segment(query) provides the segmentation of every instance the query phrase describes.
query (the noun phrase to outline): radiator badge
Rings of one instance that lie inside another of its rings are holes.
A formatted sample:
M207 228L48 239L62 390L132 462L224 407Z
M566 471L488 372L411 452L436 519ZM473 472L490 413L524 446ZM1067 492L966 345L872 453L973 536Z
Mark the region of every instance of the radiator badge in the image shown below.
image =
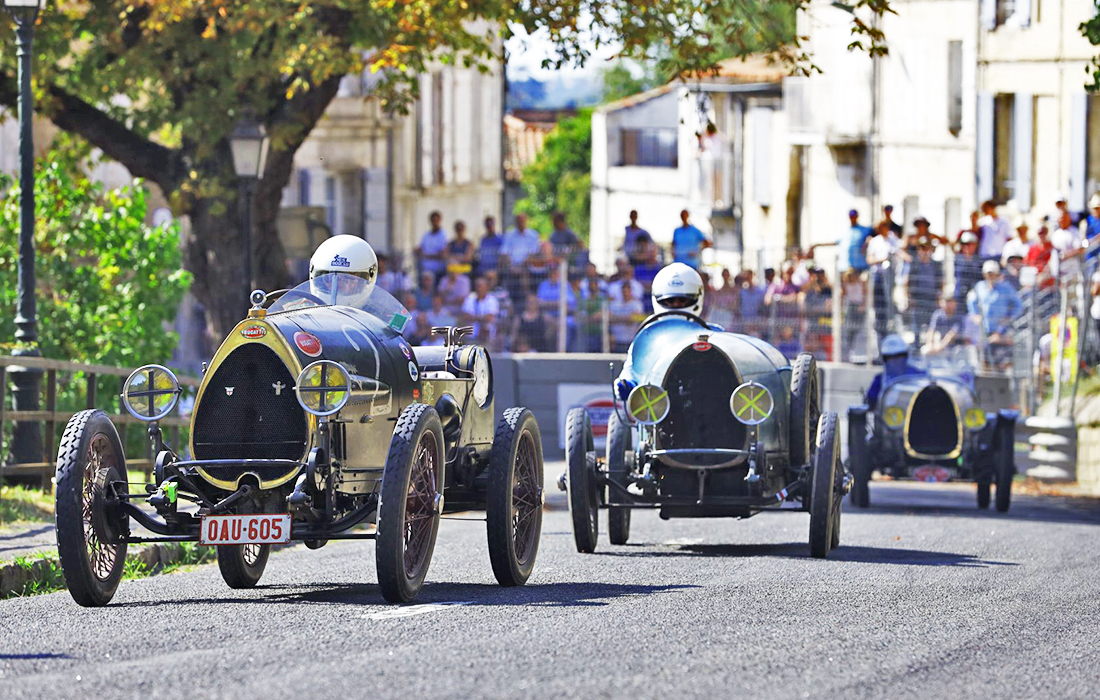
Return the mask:
M700 352L705 352L711 350L712 346L709 342L705 341L697 341L692 346L695 351Z
M276 381L278 382L272 384L276 396L281 396L281 393L285 386L281 381Z
M414 383L419 380L419 370L414 362L410 361L408 365L410 377Z
M294 335L294 341L299 350L309 357L317 357L321 355L323 349L320 340L312 334L301 331L297 331Z
M228 386L224 388L227 396L232 396L232 395L234 391L235 387L230 387Z
M241 334L246 338L253 339L257 339L263 337L267 334L267 330L263 326L253 325L241 330Z

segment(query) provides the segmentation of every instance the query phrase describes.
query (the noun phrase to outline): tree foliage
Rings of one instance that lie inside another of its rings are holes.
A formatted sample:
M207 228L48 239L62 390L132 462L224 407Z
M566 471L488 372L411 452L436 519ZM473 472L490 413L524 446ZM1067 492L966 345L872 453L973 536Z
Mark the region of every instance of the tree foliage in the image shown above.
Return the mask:
M591 153L592 136L591 129L592 109L580 109L576 116L562 119L547 136L539 156L523 170L522 179L525 197L516 203L516 211L529 214L529 226L545 234L552 229L551 216L557 210L566 214L568 223L581 238L587 240L589 224Z

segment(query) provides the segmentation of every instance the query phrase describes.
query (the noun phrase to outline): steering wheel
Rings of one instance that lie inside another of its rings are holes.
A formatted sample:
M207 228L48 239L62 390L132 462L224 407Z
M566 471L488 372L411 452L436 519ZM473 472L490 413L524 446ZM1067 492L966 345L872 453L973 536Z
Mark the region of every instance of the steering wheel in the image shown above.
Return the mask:
M272 304L271 309L274 312L290 310L286 308L288 303L287 299L292 299L295 297L299 297L308 301L312 302L318 306L327 306L326 302L312 293L295 289L286 291L279 296L278 300ZM280 308L273 308L278 305Z
M690 312L682 310L668 310L651 316L643 321L635 333L640 332L647 327L658 320L672 316L681 316L686 318L695 322L703 328L709 331L714 331L702 318Z

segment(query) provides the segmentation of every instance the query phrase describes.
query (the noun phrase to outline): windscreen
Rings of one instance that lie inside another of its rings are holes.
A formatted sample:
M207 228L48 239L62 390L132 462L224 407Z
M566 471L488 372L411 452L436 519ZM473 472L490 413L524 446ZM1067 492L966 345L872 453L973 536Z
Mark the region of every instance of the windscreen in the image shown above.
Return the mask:
M269 314L322 306L348 306L369 313L401 333L411 316L408 310L388 292L369 281L355 275L340 273L333 273L318 276L288 291L270 307Z

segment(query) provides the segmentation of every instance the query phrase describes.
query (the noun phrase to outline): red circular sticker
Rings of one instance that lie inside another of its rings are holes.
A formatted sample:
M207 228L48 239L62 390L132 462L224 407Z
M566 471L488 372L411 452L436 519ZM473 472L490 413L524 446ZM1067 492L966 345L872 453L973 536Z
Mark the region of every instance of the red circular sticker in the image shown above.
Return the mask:
M257 339L265 336L267 331L265 327L254 325L253 326L249 326L241 330L242 337L243 336L250 339Z
M710 350L713 346L708 342L704 341L700 341L693 344L693 350L700 352L705 352Z
M294 334L294 341L300 351L310 357L317 357L321 355L322 351L322 346L320 340L313 335L302 331L299 331Z

